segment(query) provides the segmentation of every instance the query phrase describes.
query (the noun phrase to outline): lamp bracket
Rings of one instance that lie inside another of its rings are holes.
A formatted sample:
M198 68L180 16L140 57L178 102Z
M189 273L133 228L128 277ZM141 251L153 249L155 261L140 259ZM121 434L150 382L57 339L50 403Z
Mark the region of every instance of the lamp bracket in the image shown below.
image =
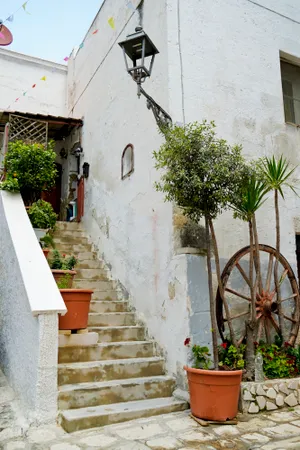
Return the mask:
M172 119L170 115L157 103L155 101L151 96L147 94L143 88L139 85L139 93L144 95L143 96L147 99L147 108L153 112L156 121L159 128L163 128L172 124Z

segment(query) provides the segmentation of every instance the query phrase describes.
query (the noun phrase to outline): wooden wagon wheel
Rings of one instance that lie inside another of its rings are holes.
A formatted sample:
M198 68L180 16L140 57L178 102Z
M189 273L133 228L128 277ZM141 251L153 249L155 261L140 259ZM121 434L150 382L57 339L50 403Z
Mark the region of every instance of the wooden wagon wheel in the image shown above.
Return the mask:
M247 246L235 253L225 266L221 277L223 285L225 299L228 305L230 315L236 339L239 344L245 339L246 334L245 323L250 314L251 300L250 296L249 267L250 246ZM256 296L257 330L255 339L258 343L261 339L266 342L271 342L276 334L279 332L279 325L277 295L275 290L274 273L274 265L276 258L276 251L272 246L259 244L263 286L261 291L257 291ZM300 306L298 285L293 271L290 265L283 255L280 255L279 262L279 279L281 291L281 302L284 321L284 337L287 342L294 345L299 329ZM220 293L218 288L216 299L216 309L217 321L220 334L223 341L229 337L227 319Z

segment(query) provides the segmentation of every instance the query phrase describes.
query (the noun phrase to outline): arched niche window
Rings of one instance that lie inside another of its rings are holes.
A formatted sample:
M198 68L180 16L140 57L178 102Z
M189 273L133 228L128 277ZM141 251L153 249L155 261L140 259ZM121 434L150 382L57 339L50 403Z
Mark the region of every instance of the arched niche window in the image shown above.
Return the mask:
M128 144L123 151L122 155L121 164L121 178L122 180L126 178L131 175L134 170L134 148L132 144Z

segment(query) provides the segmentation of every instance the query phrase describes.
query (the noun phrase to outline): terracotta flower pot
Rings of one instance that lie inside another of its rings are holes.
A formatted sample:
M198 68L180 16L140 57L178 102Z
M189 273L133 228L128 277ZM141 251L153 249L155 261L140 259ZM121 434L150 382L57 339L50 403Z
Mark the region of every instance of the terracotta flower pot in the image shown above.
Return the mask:
M51 249L43 248L42 250L44 254L44 255L46 258L47 260L50 250Z
M240 386L242 378L242 370L228 371L219 371L196 369L184 366L184 368L187 372L189 386L191 410L193 415L202 419L218 421L225 421L228 419L232 419L237 415L238 409L238 403L240 391Z
M65 316L59 316L59 330L76 330L83 329L87 328L89 311L91 298L94 290L76 289L61 289L60 292L62 296L68 311Z
M52 272L55 280L57 284L59 282L67 276L65 275L69 275L68 279L68 283L67 287L69 290L72 286L74 277L75 276L77 272L76 271L66 270L51 269Z

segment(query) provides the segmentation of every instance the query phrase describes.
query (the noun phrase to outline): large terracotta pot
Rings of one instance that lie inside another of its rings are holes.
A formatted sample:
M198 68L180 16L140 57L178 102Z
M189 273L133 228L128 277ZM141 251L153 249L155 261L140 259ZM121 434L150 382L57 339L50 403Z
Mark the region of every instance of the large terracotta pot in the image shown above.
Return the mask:
M60 289L60 291L68 311L65 316L59 316L59 330L76 330L83 329L87 328L89 311L91 298L94 290L78 289Z
M44 255L46 258L47 260L50 250L51 249L43 248L42 250L44 254Z
M75 276L77 272L75 271L69 270L65 270L51 269L52 272L55 280L57 284L59 282L67 276L65 275L69 275L68 279L68 283L67 287L69 290L72 286L74 277Z
M228 371L219 371L196 369L184 366L184 368L187 372L189 386L191 410L193 415L202 419L218 421L225 421L228 419L232 419L237 415L238 409L238 403L240 391L240 386L242 378L242 370Z

